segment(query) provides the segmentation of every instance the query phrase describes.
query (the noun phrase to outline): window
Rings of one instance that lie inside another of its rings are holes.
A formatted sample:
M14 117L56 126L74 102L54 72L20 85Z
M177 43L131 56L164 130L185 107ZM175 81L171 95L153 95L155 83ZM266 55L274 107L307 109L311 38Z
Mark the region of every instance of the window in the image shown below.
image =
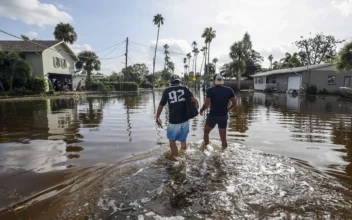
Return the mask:
M328 76L328 85L336 85L336 76Z
M68 68L67 67L67 63L65 59L60 59L61 61L61 67L64 69Z
M53 64L55 68L59 68L61 66L61 62L59 58L55 57L53 57Z

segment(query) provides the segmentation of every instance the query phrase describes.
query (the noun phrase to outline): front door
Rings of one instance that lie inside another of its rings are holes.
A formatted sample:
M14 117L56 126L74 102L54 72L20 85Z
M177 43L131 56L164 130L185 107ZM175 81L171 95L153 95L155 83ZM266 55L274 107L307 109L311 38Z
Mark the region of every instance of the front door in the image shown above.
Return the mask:
M351 85L351 76L345 76L344 81L344 87L350 87Z

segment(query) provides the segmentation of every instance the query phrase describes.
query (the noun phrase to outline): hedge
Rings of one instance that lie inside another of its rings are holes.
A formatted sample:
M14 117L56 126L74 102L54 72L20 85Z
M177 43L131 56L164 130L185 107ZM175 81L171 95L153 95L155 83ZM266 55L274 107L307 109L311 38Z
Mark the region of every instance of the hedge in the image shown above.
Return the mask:
M116 92L117 91L138 91L139 86L138 85L137 83L131 82L107 82L103 84L106 86L113 86Z
M28 84L28 88L32 91L36 93L42 93L46 92L46 82L44 78L38 77L35 76L35 77L29 79Z

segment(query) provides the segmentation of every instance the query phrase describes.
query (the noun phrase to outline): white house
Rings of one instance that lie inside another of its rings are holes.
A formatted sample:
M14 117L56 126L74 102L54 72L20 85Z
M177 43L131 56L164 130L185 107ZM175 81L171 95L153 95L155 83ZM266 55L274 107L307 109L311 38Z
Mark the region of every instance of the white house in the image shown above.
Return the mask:
M34 76L43 77L52 81L54 86L56 90L62 90L64 85L65 84L72 85L72 77L74 73L75 69L75 63L79 60L78 58L71 49L66 43L62 41L49 40L47 41L0 41L0 50L7 52L14 51L23 54L25 60L32 68Z
M266 88L270 88L275 91L284 92L290 90L298 90L302 88L304 89L311 85L315 85L319 91L324 89L331 93L336 93L339 87L352 87L352 72L340 72L335 69L331 63L322 64L307 66L285 69L273 70L271 71L258 73L253 75L254 81L254 89L261 91L265 90Z

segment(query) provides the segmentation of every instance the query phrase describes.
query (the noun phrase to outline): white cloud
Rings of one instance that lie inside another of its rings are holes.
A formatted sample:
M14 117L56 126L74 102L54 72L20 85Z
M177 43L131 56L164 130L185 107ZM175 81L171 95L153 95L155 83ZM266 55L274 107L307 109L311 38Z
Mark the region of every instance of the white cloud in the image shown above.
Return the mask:
M334 7L341 11L343 15L347 17L348 16L352 14L352 0L346 0L340 3L335 2L337 1L333 1L331 2Z
M77 54L82 51L86 50L91 51L93 50L91 46L87 44L79 45L75 44L73 45L69 45L74 53Z
M39 33L32 31L30 31L25 34L25 35L32 39L35 38L37 38L38 34Z
M32 25L37 25L42 27L46 25L55 25L60 22L64 22L68 23L73 21L73 19L68 13L59 10L56 6L52 4L42 3L38 0L25 0L27 1L19 0L11 0L9 1L2 1L0 7L0 16L12 19L13 20L20 20L27 24Z

